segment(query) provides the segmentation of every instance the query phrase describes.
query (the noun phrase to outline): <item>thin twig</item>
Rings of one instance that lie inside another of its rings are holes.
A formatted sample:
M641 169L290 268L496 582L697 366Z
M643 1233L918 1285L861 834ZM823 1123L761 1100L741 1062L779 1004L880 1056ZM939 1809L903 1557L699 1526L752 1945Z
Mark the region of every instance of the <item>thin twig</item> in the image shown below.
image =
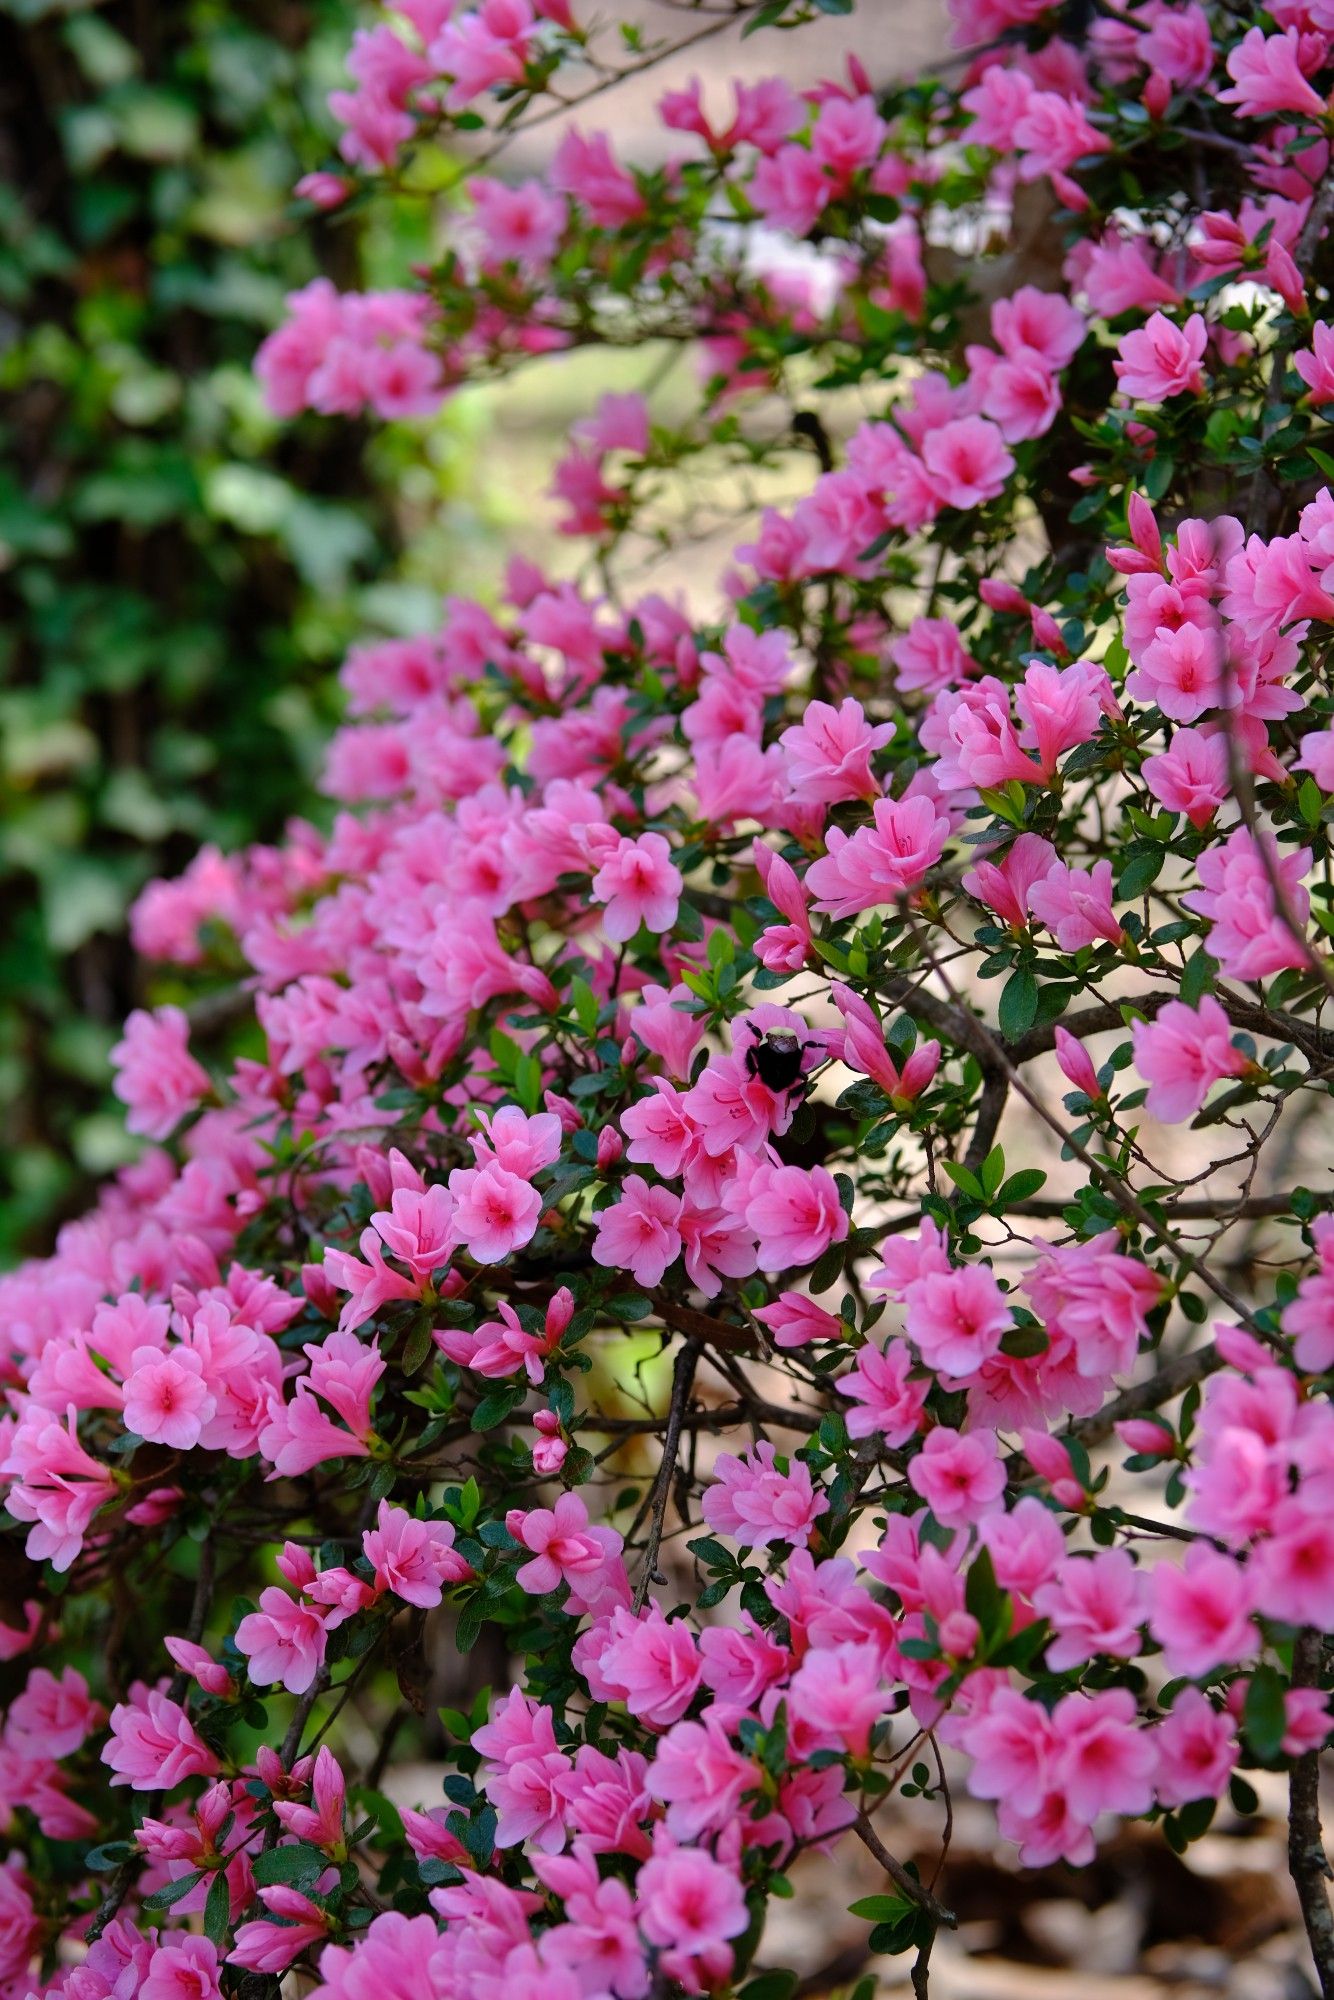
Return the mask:
M671 1396L661 1458L653 1491L652 1506L642 1571L634 1598L635 1615L642 1610L655 1575L668 1501L679 1448L686 1407L692 1389L701 1349L698 1340L687 1339L678 1353L674 1365Z

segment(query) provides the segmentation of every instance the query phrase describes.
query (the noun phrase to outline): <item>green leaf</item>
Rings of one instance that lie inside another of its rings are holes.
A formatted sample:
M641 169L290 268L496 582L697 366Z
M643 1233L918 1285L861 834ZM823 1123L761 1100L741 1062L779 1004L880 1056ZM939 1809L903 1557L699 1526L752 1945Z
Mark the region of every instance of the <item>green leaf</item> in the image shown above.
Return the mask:
M1219 963L1201 945L1186 962L1181 981L1180 996L1187 1005L1197 1007L1200 999L1213 988L1215 978L1220 968Z
M1047 1177L1043 1171L1035 1168L1023 1168L1009 1176L1001 1185L993 1207L1001 1208L1030 1199L1045 1185Z
M991 1149L980 1168L979 1177L984 1193L988 1201L996 1194L1004 1178L1005 1166L1005 1158L1003 1148L998 1145Z
M621 1294L607 1300L605 1310L609 1317L630 1322L637 1322L651 1316L655 1310L652 1299L640 1294Z
M1121 898L1132 899L1141 896L1155 881L1163 866L1166 858L1166 850L1159 848L1140 850L1132 854L1118 878L1117 893Z
M774 1969L757 1976L740 1989L738 2000L789 2000L797 1984L797 1973L784 1969Z
M983 1188L977 1176L972 1170L961 1163L945 1160L942 1164L945 1173L963 1193L978 1201L985 1201L985 1194Z
M1287 1729L1284 1681L1272 1666L1263 1663L1252 1675L1246 1694L1243 1711L1243 1725L1248 1742L1258 1758L1266 1763L1279 1757L1283 1737Z
M1008 1040L1015 1041L1032 1026L1037 1014L1039 995L1039 984L1033 972L1025 967L1019 967L1008 979L1001 993L998 1010L998 1020L1002 1035Z
M313 1882L329 1864L328 1857L310 1842L299 1842L274 1848L256 1856L253 1866L256 1883L261 1887L279 1884L301 1887Z
M231 1905L230 1887L225 1868L220 1868L215 1871L209 1887L204 1914L204 1927L206 1936L221 1949L227 1937L230 1925Z
M485 1431L495 1428L504 1421L522 1399L524 1391L516 1385L510 1385L502 1389L491 1392L481 1399L472 1413L471 1428L476 1431Z
M896 1921L911 1906L906 1899L885 1894L873 1894L860 1899L849 1906L849 1914L874 1923Z
M143 1907L151 1909L164 1909L172 1906L195 1888L201 1879L199 1872L193 1872L168 1884L143 1899Z

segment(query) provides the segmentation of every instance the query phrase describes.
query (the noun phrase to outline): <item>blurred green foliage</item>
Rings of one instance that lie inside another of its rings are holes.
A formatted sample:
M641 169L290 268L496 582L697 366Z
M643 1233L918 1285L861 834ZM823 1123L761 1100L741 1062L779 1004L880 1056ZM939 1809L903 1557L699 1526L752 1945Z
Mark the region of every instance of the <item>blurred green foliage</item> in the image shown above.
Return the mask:
M200 843L268 838L311 803L309 787L338 700L331 671L358 630L419 627L449 576L438 503L461 489L467 441L455 416L422 431L364 432L344 419L277 425L266 414L251 372L252 354L289 290L324 268L343 286L372 281L423 225L420 213L377 217L373 241L356 218L295 219L290 190L299 174L330 156L325 94L339 82L355 15L343 0L112 0L99 5L0 0L0 1060L0 1260L39 1244L126 1144L106 1095L108 1049L128 1008L144 997L123 930L127 906L149 875L182 867Z

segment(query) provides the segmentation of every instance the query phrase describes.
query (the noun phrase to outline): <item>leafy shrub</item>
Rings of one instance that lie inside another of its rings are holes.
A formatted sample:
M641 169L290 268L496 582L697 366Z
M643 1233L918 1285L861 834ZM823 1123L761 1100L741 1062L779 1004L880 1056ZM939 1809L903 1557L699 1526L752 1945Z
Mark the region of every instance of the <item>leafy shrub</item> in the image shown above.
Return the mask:
M862 1842L884 1879L853 1906L872 1952L910 1952L919 1996L949 1907L952 1787L989 1801L1023 1865L1087 1864L1111 1815L1149 1819L1177 1849L1258 1802L1248 1771L1287 1775L1292 1873L1324 1991L1334 1980L1318 1793L1334 1621L1334 1227L1322 1135L1330 1072L1331 557L1330 46L1319 0L1252 28L1228 7L1118 9L1073 48L1035 0L959 0L963 39L995 37L952 81L745 83L720 115L685 88L660 106L683 160L641 171L575 125L541 181L479 176L443 255L389 290L303 289L257 361L272 406L393 415L554 350L689 348L703 386L680 421L635 394L603 397L562 452L555 486L595 558L576 585L515 554L499 608L457 598L438 634L353 648L324 784L341 809L329 833L200 860L135 903L139 948L199 978L203 1002L129 1016L115 1086L150 1149L0 1295L10 1354L5 1478L12 1544L6 1967L77 1999L267 1991L299 1965L321 2000L791 1993L764 1935L771 1900L802 1893L804 1853ZM486 145L606 81L563 0L409 1L354 47L340 166L307 187L335 209L358 178L412 181L459 125ZM644 552L695 526L689 493L771 495L695 611L633 578ZM881 1831L891 1796L909 1803L922 1867L898 1860ZM795 24L841 8L764 0L747 25ZM1032 286L1013 258L1036 235L1064 285ZM395 1764L422 1752L445 1770L436 1798ZM231 1010L248 1039L223 1061L208 1022Z

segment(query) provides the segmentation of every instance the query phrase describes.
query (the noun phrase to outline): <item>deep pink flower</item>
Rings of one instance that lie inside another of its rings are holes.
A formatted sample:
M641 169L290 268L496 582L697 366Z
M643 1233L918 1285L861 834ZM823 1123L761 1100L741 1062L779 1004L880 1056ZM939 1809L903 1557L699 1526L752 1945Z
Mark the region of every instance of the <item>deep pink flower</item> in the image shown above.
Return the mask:
M112 1785L127 1784L139 1791L169 1790L189 1776L217 1776L218 1761L195 1731L184 1709L162 1692L140 1688L131 1691L131 1700L113 1707L110 1717L110 1739L101 1758L113 1772Z
M116 1095L128 1106L127 1129L153 1139L164 1139L212 1091L211 1079L189 1052L189 1022L179 1007L165 1006L151 1012L135 1009L126 1020L124 1036L110 1052L116 1074L113 1085Z
M1287 111L1318 119L1326 115L1327 105L1305 78L1300 61L1302 39L1295 27L1269 36L1259 26L1251 28L1227 57L1227 71L1233 80L1232 87L1219 93L1219 102L1234 104L1240 116L1271 117Z

